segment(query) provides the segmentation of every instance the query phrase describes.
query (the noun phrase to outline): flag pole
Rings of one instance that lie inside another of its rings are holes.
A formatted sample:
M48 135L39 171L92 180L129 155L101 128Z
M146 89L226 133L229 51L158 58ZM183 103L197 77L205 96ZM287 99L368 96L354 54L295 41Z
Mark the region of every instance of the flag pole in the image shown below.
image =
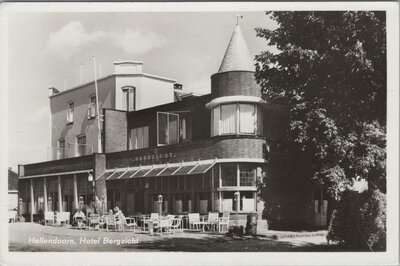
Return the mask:
M94 72L95 79L94 80L95 85L96 103L96 116L97 120L98 134L97 139L98 137L98 143L97 147L98 147L97 151L98 153L102 153L101 133L100 116L99 109L98 90L97 82L96 65L96 61L95 56L93 56Z

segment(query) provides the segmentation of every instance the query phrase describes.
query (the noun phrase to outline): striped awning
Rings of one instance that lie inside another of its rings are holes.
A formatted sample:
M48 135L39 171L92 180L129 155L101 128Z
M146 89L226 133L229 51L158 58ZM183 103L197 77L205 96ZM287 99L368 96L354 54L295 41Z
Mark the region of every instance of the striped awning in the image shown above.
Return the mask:
M136 178L145 177L168 176L188 175L195 174L202 174L208 171L216 162L216 160L206 160L202 161L197 161L177 163L172 164L158 165L154 165L138 166L126 168L107 169L99 178L103 177L107 180L114 180Z

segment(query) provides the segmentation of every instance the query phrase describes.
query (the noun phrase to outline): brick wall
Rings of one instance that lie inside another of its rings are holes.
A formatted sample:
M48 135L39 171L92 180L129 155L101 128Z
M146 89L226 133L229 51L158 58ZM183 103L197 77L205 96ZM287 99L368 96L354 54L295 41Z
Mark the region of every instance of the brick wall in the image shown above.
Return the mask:
M105 148L103 152L107 153L127 150L127 117L126 112L107 109L104 109L104 130Z
M214 74L211 78L211 85L212 95L214 98L226 96L232 96L236 95L245 96L252 96L261 97L261 90L259 86L255 80L254 73L246 71L234 71L230 72L220 73Z
M135 150L106 154L107 168L124 167L139 165L164 164L168 162L172 163L175 162L205 160L219 158L247 158L264 159L263 149L265 143L265 139L252 137L239 137L233 136L229 138L224 137L205 140L152 148L147 149ZM168 158L159 158L159 154L168 154ZM139 157L141 157L140 161L136 160Z

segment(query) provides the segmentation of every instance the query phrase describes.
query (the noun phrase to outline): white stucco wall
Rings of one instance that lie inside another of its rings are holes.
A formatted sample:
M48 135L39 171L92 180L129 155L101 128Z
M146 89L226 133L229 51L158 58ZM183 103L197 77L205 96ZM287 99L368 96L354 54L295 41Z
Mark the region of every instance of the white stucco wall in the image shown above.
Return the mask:
M122 88L127 86L131 86L135 87L136 97L135 101L136 110L143 109L159 105L172 102L174 101L174 92L173 85L175 81L171 80L162 79L154 77L144 74L133 74L129 75L116 75L115 98L115 106L117 110L122 110Z

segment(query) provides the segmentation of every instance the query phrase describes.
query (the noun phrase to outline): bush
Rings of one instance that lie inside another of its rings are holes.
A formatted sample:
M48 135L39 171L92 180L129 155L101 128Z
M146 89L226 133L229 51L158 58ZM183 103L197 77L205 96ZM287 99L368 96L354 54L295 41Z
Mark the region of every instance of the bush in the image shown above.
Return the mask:
M348 249L355 250L378 251L386 251L386 196L378 190L361 192L349 191L344 192L333 213L326 240L338 243Z

